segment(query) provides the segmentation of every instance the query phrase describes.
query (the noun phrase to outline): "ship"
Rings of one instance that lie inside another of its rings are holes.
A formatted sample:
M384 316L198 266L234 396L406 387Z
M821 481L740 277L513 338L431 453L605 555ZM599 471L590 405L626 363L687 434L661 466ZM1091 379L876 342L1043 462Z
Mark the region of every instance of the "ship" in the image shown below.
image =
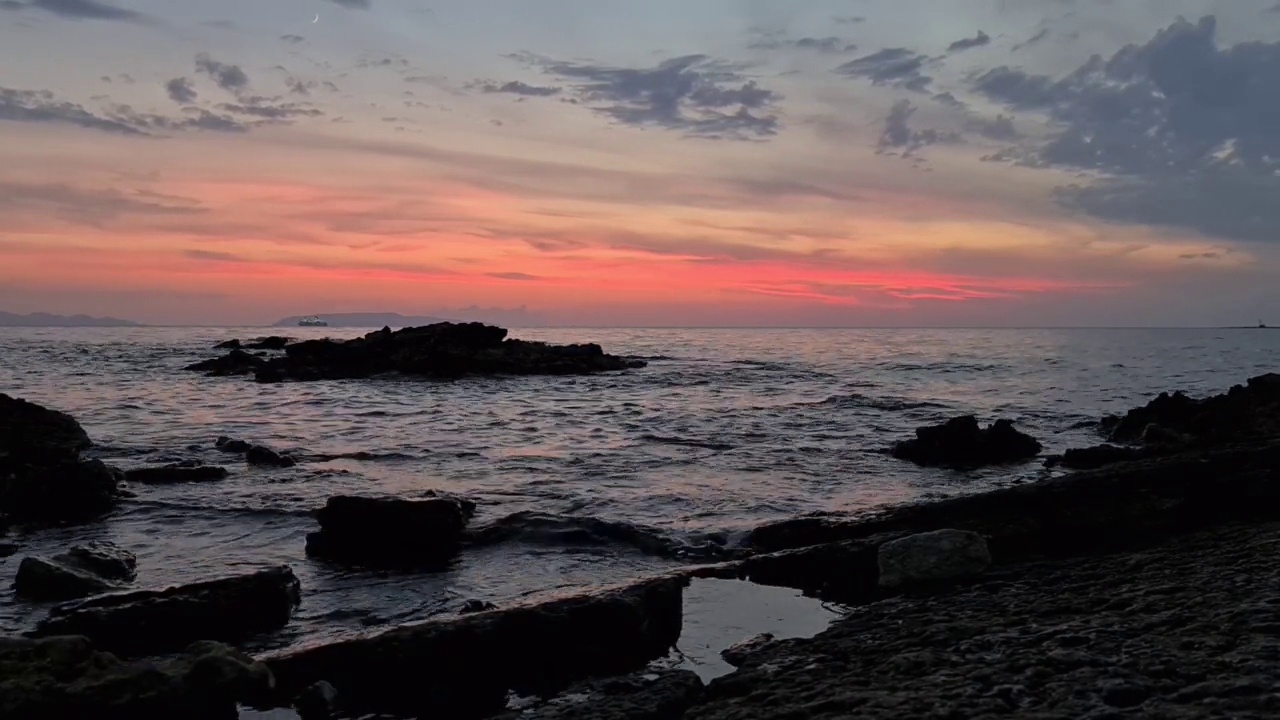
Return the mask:
M304 317L298 321L298 326L307 327L327 327L329 323L316 316Z

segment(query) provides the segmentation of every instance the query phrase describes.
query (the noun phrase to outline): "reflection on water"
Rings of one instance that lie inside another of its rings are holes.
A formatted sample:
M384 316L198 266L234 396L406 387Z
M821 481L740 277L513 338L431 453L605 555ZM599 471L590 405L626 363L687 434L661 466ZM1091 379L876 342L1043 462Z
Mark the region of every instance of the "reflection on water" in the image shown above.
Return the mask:
M1010 417L1054 450L1093 439L1074 424L1129 407L1166 388L1214 393L1261 371L1280 348L1280 333L1220 330L515 330L517 337L558 342L597 341L614 353L666 357L637 372L580 378L472 379L447 384L393 379L272 385L202 377L179 370L223 339L262 335L263 329L140 328L136 329L0 329L0 390L72 412L100 445L100 456L122 468L191 458L226 465L234 472L225 482L197 485L130 488L138 494L105 522L82 529L52 531L23 539L24 552L49 552L88 537L113 540L139 554L141 585L191 581L283 561L295 566L307 591L300 618L278 642L355 631L456 609L468 597L505 601L551 589L617 581L671 565L623 547L507 544L468 554L448 573L429 577L371 573L355 575L307 560L301 553L311 511L335 493L418 495L431 488L463 492L481 501L480 523L525 510L643 524L676 535L717 533L730 540L762 521L806 512L852 510L978 489L1042 474L1037 464L970 475L918 469L876 452L923 424L961 413ZM302 454L369 452L375 459L308 462L289 470L251 469L211 447L219 434L247 439ZM26 626L42 613L40 608L0 599L0 627ZM353 336L356 330L289 328L294 337ZM0 560L0 576L12 577L18 558Z

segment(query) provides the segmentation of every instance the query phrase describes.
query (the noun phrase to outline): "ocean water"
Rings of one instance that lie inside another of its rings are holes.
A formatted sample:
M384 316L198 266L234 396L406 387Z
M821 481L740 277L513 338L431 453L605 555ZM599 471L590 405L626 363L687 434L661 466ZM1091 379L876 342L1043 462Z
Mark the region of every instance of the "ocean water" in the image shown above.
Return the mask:
M227 466L232 477L216 483L129 488L135 495L101 523L17 537L23 552L0 563L0 578L11 578L22 554L56 552L75 542L104 538L138 553L140 587L158 587L288 562L304 584L304 602L294 623L262 644L275 648L456 611L467 598L504 603L621 581L685 562L645 554L629 543L574 529L575 518L600 520L688 546L690 561L718 543L734 543L757 524L811 512L849 512L982 490L1046 476L1039 462L972 473L921 469L886 456L883 450L921 425L972 412L985 421L1005 416L1046 444L1046 454L1098 440L1079 423L1140 404L1164 389L1210 394L1277 367L1280 332L1244 330L931 330L514 329L514 337L555 342L600 342L608 352L654 358L646 369L587 377L475 379L446 383L391 379L262 385L238 378L206 378L180 368L213 355L216 341L265 335L264 329L142 328L138 329L0 329L0 391L73 413L99 445L94 454L125 469L191 458ZM309 514L333 494L419 495L431 489L463 493L479 501L478 526L526 511L542 519L501 544L470 550L447 572L433 574L351 571L305 558L304 537L317 527ZM221 434L304 455L366 452L369 460L306 461L291 469L254 469L212 447ZM0 594L0 633L27 629L48 609ZM362 330L300 328L287 331L293 337L354 337Z

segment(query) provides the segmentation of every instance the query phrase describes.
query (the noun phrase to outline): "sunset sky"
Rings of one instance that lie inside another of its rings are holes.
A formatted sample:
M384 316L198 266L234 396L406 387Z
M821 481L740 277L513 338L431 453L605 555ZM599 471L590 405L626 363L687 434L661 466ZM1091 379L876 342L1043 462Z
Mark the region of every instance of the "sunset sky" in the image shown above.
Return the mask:
M0 0L0 311L107 314L152 323L264 323L289 314L382 311L494 319L511 324L654 325L1201 325L1280 320L1280 5L1273 0L402 0Z

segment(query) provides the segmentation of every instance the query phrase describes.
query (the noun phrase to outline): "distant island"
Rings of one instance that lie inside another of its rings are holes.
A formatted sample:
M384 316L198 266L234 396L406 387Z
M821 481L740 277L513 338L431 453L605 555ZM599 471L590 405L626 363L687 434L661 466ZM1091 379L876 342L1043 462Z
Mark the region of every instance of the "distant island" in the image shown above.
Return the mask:
M143 324L132 321L110 317L96 317L77 314L78 315L67 316L45 313L17 314L0 311L0 327L139 327Z
M370 327L379 328L388 326L393 328L428 325L445 321L449 319L429 316L407 316L397 313L343 313L286 317L274 323L272 327L297 327L302 320L317 319L332 327Z

